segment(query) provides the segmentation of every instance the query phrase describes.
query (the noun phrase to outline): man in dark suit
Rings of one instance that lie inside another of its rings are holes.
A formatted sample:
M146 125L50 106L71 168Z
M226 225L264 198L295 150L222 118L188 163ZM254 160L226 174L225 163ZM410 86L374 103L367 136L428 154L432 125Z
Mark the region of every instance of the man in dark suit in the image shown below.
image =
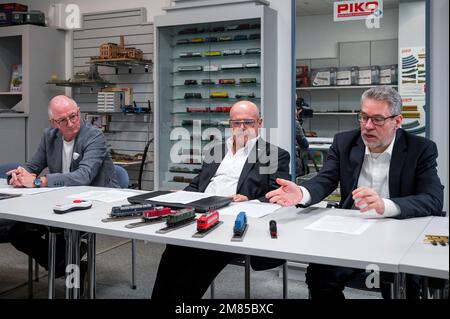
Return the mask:
M437 150L435 143L425 138L413 135L401 129L402 117L401 113L402 105L401 98L397 91L389 87L375 87L364 92L361 99L361 111L358 115L361 129L337 134L330 148L323 168L316 177L303 183L300 187L289 181L277 180L281 187L274 191L269 192L266 196L270 201L285 206L300 204L311 205L318 203L335 190L340 182L341 199L340 207L346 209L358 208L362 213L373 211L385 217L391 217L400 219L440 214L443 206L443 187L437 174L436 166ZM344 298L343 291L346 283L352 279L359 270L325 265L310 264L307 271L306 280L313 298ZM419 288L417 277L408 276L407 281L407 297L418 298ZM387 293L382 287L383 296L387 298Z
M230 113L230 125L233 135L223 144L219 144L206 152L201 171L185 189L187 191L203 192L216 195L231 196L235 202L240 202L255 199L267 201L263 195L279 186L275 183L277 178L289 179L289 153L284 150L264 141L258 136L262 123L257 106L253 102L241 101L232 106ZM160 262L157 275L152 294L152 299L200 299L214 279L227 264L240 255L235 254L208 250L167 245ZM281 265L284 261L275 259L251 257L251 265L253 269L258 270L268 269Z

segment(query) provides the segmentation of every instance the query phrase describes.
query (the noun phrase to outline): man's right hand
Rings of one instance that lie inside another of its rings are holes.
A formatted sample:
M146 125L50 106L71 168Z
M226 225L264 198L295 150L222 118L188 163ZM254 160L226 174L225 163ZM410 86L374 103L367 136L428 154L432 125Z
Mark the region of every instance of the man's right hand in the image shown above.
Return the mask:
M11 178L9 182L9 184L15 187L23 187L23 185L19 179L20 173L21 175L21 171L25 169L21 168L20 166L15 169L6 172L6 175L11 176Z
M266 194L266 198L272 203L278 204L282 206L292 206L297 204L303 199L303 194L299 186L292 182L281 178L277 178L276 181L281 187Z

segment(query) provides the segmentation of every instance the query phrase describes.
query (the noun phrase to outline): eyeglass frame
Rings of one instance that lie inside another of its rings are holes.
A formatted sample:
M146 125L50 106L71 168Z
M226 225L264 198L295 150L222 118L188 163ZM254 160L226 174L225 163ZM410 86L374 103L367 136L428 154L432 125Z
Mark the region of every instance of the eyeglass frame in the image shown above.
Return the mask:
M52 120L53 122L60 126L63 122L65 127L67 125L69 121L72 122L79 117L80 113L80 112L79 108L75 113L70 114L70 115L63 118L57 119L59 120L53 119Z
M240 120L229 120L229 123L230 127L238 128L243 124L245 128L250 127L254 127L256 124L261 122L261 119L256 120L254 119L244 119ZM250 124L246 124L246 122L248 123Z
M387 119L391 119L394 118L400 114L397 114L386 117L384 117L380 115L374 116L369 116L363 112L358 112L357 114L357 118L359 123L367 123L369 119L371 120L374 125L379 126L383 126L385 123ZM374 121L374 118L377 117L380 119L382 119L382 123L378 124ZM367 118L364 122L360 117L363 113Z

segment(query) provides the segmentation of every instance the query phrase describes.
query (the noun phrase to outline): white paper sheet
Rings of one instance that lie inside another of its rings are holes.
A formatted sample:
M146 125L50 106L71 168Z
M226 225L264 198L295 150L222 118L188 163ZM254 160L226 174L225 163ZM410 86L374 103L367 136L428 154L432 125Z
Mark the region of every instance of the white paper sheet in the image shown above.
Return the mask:
M319 231L334 232L355 235L360 235L370 227L376 220L372 219L373 220L367 219L354 217L336 216L326 215L309 225L305 227L305 230Z
M1 178L0 179L0 188L3 187L7 186L7 179Z
M41 188L15 188L9 185L5 184L0 184L0 193L13 194L28 195L32 195L42 193L49 192L57 190L62 188L45 187Z
M207 194L198 192L178 191L162 195L151 198L148 200L155 201L163 202L168 203L176 203L187 204L200 199L207 198L213 196L212 194Z
M139 194L131 191L113 190L109 190L107 191L90 191L72 195L66 196L66 198L72 198L86 200L93 200L108 203L125 200L126 198Z
M219 214L226 215L237 216L239 212L244 211L246 212L247 217L259 218L267 215L281 208L281 206L276 204L266 203L262 203L257 200L250 201L237 203L232 203L228 206L219 210Z

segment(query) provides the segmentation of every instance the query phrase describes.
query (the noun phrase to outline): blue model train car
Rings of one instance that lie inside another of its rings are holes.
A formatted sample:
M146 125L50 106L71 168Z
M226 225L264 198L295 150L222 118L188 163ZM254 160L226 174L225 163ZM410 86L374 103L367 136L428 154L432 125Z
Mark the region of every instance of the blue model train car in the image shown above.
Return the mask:
M233 230L234 232L234 236L242 236L244 231L245 231L247 223L247 219L246 214L244 211L241 211L236 218Z

